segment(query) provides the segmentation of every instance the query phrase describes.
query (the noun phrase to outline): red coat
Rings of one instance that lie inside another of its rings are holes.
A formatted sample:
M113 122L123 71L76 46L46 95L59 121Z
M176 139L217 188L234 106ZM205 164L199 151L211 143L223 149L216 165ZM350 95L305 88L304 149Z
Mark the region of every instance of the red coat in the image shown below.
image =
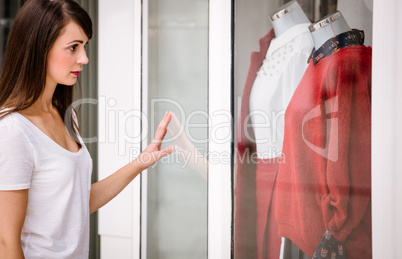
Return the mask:
M252 53L250 66L242 97L241 112L238 126L237 149L238 147L237 160L237 171L235 191L235 233L234 242L235 258L243 259L244 258L250 259L257 258L256 223L257 216L256 199L256 165L249 159L256 151L256 144L248 138L244 129L244 125L250 125L246 130L249 136L254 140L254 135L250 121L245 121L249 113L249 102L251 90L258 70L261 66L271 42L275 35L273 29L266 35L260 39L260 51ZM257 159L255 155L254 160Z
M313 65L311 61L285 113L285 130L283 150L283 159L285 163L281 164L277 178L277 211L276 216L279 226L279 234L290 239L307 255L312 256L326 229L329 228L337 240L344 242L347 258L360 259L371 258L371 140L371 48L363 46L353 46L344 48Z

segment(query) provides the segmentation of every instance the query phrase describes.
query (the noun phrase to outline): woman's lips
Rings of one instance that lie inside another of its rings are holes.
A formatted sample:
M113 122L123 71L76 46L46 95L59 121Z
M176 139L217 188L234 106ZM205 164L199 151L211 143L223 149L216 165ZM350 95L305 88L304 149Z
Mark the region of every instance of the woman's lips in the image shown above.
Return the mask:
M71 73L76 76L78 76L80 73L80 71L72 71Z

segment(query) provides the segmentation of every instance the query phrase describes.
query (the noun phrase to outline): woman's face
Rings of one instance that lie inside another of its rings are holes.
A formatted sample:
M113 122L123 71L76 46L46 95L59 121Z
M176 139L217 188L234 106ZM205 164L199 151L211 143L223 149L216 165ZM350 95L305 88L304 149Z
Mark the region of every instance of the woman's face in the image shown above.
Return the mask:
M48 54L47 63L46 85L56 85L54 84L72 85L76 83L78 75L82 70L83 65L88 63L88 58L85 50L85 46L88 41L88 38L80 26L71 20L61 32Z

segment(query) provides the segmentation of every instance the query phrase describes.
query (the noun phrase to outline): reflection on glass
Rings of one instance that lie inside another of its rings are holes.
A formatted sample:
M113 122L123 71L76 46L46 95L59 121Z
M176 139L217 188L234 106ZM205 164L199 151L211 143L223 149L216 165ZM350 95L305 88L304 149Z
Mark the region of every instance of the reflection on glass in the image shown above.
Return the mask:
M172 120L164 145L176 145L177 149L174 153L159 162L156 167L148 170L147 225L146 233L147 237L147 258L207 258L207 184L206 179L207 171L204 156L207 151L208 121L206 116L207 108L207 86L208 7L208 0L150 0L148 4L149 14L149 41L148 49L149 65L148 69L149 93L149 119L151 125L157 125L167 110L175 114ZM151 128L149 136L153 136L155 129ZM175 134L182 129L185 134Z
M205 156L198 150L190 140L188 135L190 132L182 126L173 112L171 121L169 124L167 134L169 140L172 140L175 146L175 154L179 160L177 162L199 174L207 182L207 160Z

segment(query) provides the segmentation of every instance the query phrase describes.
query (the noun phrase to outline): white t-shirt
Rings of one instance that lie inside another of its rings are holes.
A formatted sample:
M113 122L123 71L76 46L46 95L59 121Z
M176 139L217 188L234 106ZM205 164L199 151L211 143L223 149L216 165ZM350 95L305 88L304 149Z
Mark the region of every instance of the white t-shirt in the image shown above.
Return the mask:
M308 28L309 23L305 23L294 26L276 38L272 40L262 65L253 84L251 92L249 105L251 122L252 122L256 140L257 154L259 158L273 158L281 156L284 136L284 117L285 111L308 65L307 60L314 46L313 40Z
M74 153L63 148L51 139L25 117L18 113L11 113L0 120L0 190L16 190L29 189L27 212L21 237L23 251L26 258L88 258L89 250L89 202L91 183L92 161L89 153L84 144L78 152Z

